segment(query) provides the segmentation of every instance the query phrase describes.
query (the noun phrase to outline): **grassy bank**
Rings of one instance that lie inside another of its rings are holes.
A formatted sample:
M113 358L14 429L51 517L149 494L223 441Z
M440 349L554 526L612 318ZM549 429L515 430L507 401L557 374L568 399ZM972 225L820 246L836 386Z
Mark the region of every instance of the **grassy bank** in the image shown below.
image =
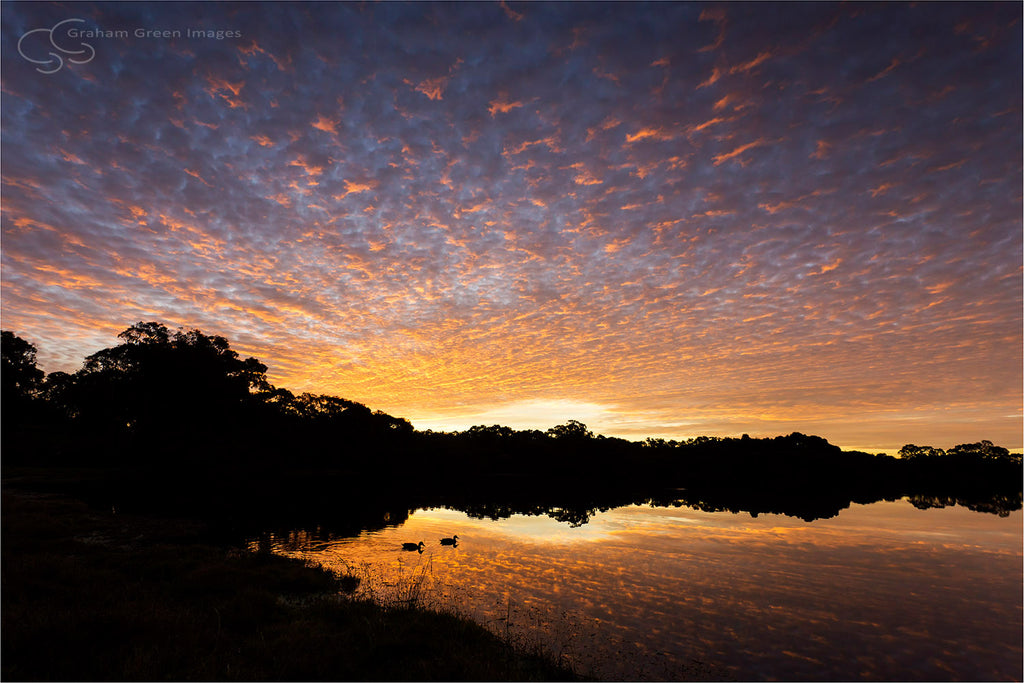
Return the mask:
M133 516L92 508L73 498L5 488L2 499L2 675L4 680L570 680L573 674L537 656L516 651L472 621L416 609L385 608L344 598L345 582L325 571L277 556L253 554L204 542L204 528L197 522Z

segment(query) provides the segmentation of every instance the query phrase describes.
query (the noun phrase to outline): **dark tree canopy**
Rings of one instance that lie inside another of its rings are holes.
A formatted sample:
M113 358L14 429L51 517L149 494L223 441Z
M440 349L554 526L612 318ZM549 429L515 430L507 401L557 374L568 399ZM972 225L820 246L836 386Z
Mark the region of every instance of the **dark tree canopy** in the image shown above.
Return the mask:
M139 322L118 335L123 343L88 356L82 369L74 376L73 389L75 412L90 419L131 430L168 429L193 432L218 428L237 418L247 402L252 402L257 394L270 388L265 374L267 367L254 358L242 360L223 337L206 335L195 329L171 331L157 322Z
M593 438L593 434L586 425L579 421L570 419L564 424L553 427L547 430L547 434L558 439L584 440Z
M899 450L898 454L900 458L910 460L922 458L942 457L946 453L941 449L937 449L930 446L919 446L912 444L906 444Z
M33 397L41 386L44 374L36 365L36 347L9 331L3 331L0 335L0 354L2 354L2 377L4 398L9 400L16 397Z
M986 440L982 440L981 442L957 445L947 451L947 456L958 457L972 457L987 460L1000 461L1013 460L1007 448L996 446L990 441Z
M1011 454L1008 449L994 445L990 440L983 440L979 442L957 445L945 451L940 448L910 444L903 446L898 453L901 458L912 462L945 461L965 461L1020 462L1020 456Z
M1021 457L987 441L958 445L947 450L907 444L897 457L844 451L820 437L798 433L768 438L699 436L679 442L653 438L640 443L595 434L583 423L572 419L545 431L478 425L463 432L416 432L410 422L345 398L308 392L296 395L267 381L267 367L255 358L241 358L225 338L192 329L171 330L159 322L138 322L118 335L119 343L88 356L79 372L46 375L36 367L36 347L9 332L3 332L4 452L32 463L42 455L55 463L138 469L145 484L137 489L145 496L157 489L195 491L193 499L229 501L242 478L260 482L263 492L278 495L292 486L299 494L313 483L327 492L340 482L360 490L369 483L381 482L417 498L428 494L475 505L516 498L520 510L556 509L555 516L578 524L603 506L663 496L668 486L675 501L684 486L688 503L702 508L794 513L804 518L835 514L849 502L915 496L915 504L932 506L951 501L977 509L996 512L1020 508ZM304 477L302 487L289 485L297 477Z
M45 414L70 440L62 449L81 455L83 444L92 443L100 461L132 461L142 449L150 460L168 462L159 452L177 461L239 461L312 465L339 464L347 455L401 442L415 431L410 423L353 401L329 395L306 393L298 395L272 386L266 377L267 367L255 358L241 358L225 337L205 334L197 329L171 329L158 322L138 322L117 335L121 343L86 357L81 369L74 373L55 372L45 377L35 366L35 347L5 331L4 336L4 392L23 399L22 417L30 407L35 415ZM7 416L14 415L9 402Z

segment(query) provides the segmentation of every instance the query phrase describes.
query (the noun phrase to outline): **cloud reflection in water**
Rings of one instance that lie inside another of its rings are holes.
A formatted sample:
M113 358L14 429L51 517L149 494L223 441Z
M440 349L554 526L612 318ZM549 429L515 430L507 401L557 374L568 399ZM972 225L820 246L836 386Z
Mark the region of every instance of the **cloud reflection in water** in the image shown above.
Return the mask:
M427 604L454 607L499 633L538 641L583 671L614 679L738 678L743 679L1004 679L1021 677L1021 513L1003 519L958 508L922 511L899 502L852 507L836 518L809 523L783 516L711 513L671 508L624 507L596 515L590 523L576 529L546 517L515 516L502 520L472 519L458 511L438 509L415 512L404 525L314 546L311 536L274 540L275 551L314 560L338 571L358 570L379 596L422 576ZM400 552L401 542L423 540L428 544L423 555ZM441 547L438 539L458 533L459 547Z

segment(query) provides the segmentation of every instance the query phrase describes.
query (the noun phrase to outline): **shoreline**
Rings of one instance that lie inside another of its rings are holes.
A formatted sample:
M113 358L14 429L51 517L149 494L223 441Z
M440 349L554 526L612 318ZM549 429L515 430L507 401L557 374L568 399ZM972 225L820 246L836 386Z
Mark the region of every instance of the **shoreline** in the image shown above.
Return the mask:
M136 516L91 508L84 502L64 495L12 488L3 484L3 679L17 680L579 680L574 673L539 655L515 649L471 620L415 607L387 607L344 597L345 579L299 561L207 542L205 524L197 520Z

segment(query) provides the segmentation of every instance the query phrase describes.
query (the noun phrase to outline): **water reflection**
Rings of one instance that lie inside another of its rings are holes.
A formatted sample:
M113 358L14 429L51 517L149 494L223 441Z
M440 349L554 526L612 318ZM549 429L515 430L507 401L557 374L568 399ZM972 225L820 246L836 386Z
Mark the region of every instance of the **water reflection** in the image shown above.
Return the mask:
M252 546L313 560L342 573L356 573L364 578L360 590L379 599L408 596L412 587L424 602L461 611L500 634L539 642L579 670L612 679L676 680L690 678L785 679L1009 680L1021 678L1021 512L1003 519L954 507L924 510L900 501L852 507L836 518L808 523L786 516L711 513L687 508L627 506L594 515L587 525L574 527L548 517L516 515L500 520L480 519L449 509L418 510L399 527L385 527L343 539L314 531L265 536ZM423 555L402 552L402 542L425 543ZM441 546L440 539L459 535L457 546Z

